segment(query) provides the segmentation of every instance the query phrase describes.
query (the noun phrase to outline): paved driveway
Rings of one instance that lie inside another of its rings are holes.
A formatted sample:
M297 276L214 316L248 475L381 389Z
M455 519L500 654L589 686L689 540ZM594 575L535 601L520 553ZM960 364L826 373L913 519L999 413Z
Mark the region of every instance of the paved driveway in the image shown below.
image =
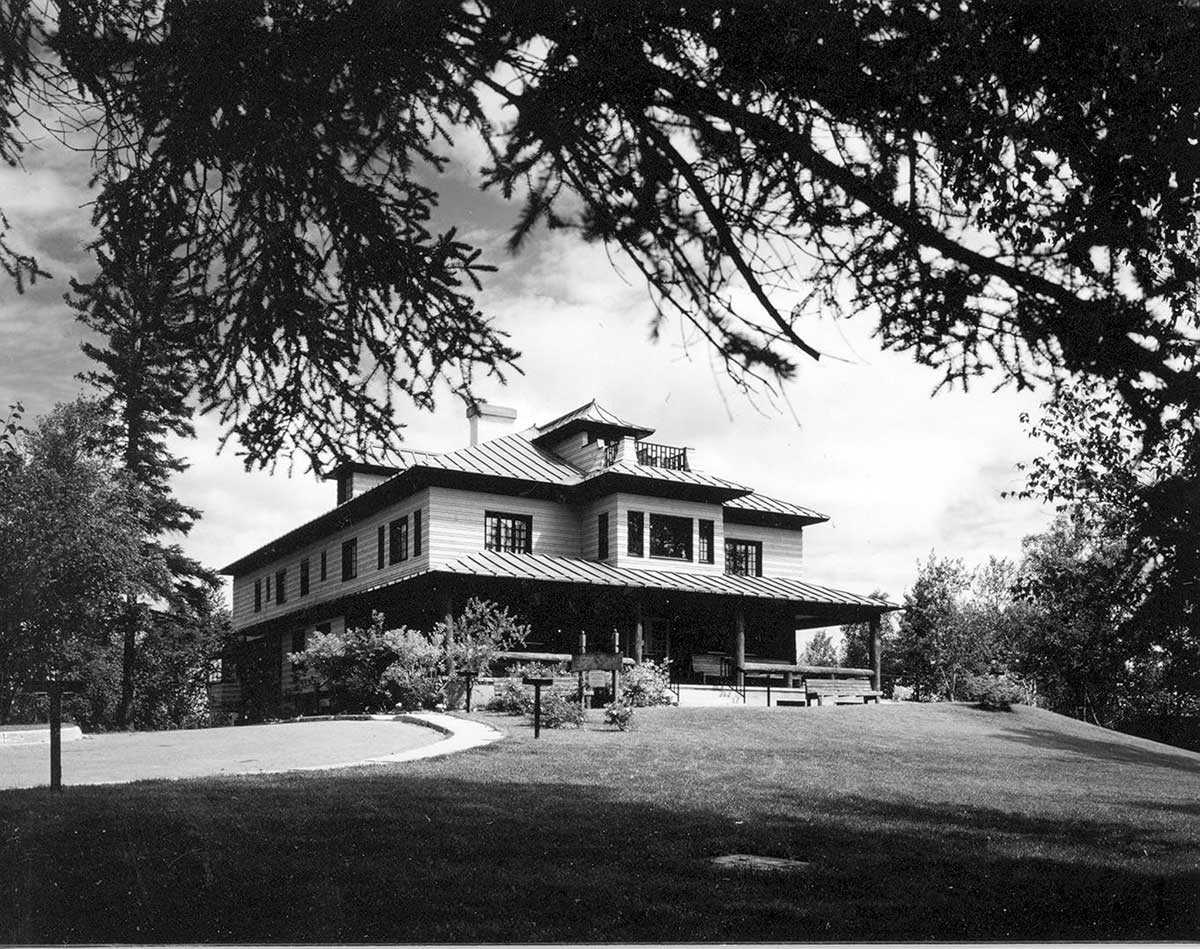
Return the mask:
M143 779L184 778L226 774L272 772L354 764L378 757L403 753L441 740L444 736L433 729L401 722L385 721L322 721L175 731L100 734L62 744L63 784L121 783ZM29 787L49 784L49 745L6 746L0 745L0 788Z

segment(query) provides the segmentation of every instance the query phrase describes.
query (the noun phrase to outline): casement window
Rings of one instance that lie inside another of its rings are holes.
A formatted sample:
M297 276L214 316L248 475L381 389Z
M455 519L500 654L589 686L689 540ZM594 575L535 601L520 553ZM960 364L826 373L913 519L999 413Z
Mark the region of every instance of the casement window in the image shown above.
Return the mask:
M320 556L319 579L324 582L327 578L327 552L322 549Z
M409 555L408 546L408 516L393 520L389 524L389 561L391 565L407 560Z
M762 576L762 543L758 541L727 539L725 543L725 573L730 574L752 576Z
M299 653L304 651L306 647L306 630L300 629L292 633L291 640L291 648L290 652L295 653Z
M341 578L342 582L354 579L357 575L357 538L352 538L343 542L341 548Z
M630 556L644 557L644 513L640 511L628 511L627 516L627 551Z
M485 511L485 549L494 551L524 553L531 553L532 523L532 516L499 512Z
M608 513L602 513L598 515L598 545L597 549L598 559L603 560L607 559L609 555L609 517Z
M420 509L413 512L413 557L420 556L422 553L423 540L422 531L422 513Z
M267 604L269 605L272 599L272 577L268 574L265 579L265 599Z
M260 612L262 608L262 583L261 579L256 579L254 583L254 612Z
M383 569L385 565L385 525L380 525L377 529L377 569Z
M698 523L698 539L699 545L697 561L701 563L714 564L714 521L701 519Z
M309 593L310 579L310 564L309 559L305 558L300 561L299 566L299 595L304 596Z
M286 567L277 571L275 575L276 595L276 605L283 605L286 601Z
M693 560L693 538L692 519L651 513L650 518L650 557L689 561Z

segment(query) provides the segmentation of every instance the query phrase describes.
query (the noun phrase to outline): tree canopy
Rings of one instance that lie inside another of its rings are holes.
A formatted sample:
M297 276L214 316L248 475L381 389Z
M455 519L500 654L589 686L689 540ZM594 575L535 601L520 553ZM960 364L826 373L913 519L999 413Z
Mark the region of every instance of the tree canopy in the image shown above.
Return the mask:
M369 453L391 443L398 404L429 405L442 381L467 398L478 375L510 372L517 354L475 302L487 265L438 210L438 179L457 135L481 135L493 158L478 180L524 200L512 234L514 248L540 222L619 247L649 280L661 310L694 322L744 384L774 384L815 352L806 329L819 314L866 314L884 340L961 384L990 369L1020 386L1060 370L1090 376L1113 386L1153 442L1173 413L1200 409L1195 368L1200 87L1191 79L1200 56L1200 10L1179 0L1122 0L1077 4L777 0L756 4L649 0L390 4L377 0L145 3L123 0L4 5L0 159L17 160L29 94L74 123L99 155L99 230L129 202L175 233L171 243L209 305L194 314L195 393L258 465L298 452L320 467L344 452ZM9 272L26 280L37 264L3 244L0 256Z

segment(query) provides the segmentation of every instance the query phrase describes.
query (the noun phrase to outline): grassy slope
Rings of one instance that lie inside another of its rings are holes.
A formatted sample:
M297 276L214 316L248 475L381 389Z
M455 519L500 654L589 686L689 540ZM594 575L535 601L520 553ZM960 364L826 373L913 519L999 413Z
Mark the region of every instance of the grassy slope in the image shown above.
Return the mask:
M802 710L666 709L640 712L637 732L546 732L536 744L519 720L494 718L514 739L444 760L330 773L70 789L58 797L44 790L0 792L0 941L219 940L375 941L616 940L1196 937L1200 932L1200 757L1036 711L996 714L949 706L883 706ZM706 858L733 851L811 859L814 867L802 876L772 877L717 873Z

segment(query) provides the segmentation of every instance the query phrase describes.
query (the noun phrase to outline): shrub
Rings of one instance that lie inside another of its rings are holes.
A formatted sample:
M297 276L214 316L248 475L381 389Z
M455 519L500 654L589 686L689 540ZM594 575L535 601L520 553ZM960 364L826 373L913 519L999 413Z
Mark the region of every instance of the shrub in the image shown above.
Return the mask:
M1029 697L1025 688L1007 676L1001 675L973 675L968 677L963 687L963 695L969 701L974 701L982 708L990 710L1009 710L1014 704L1029 704Z
M652 660L646 660L631 667L623 675L623 701L633 707L642 707L672 704L672 695L669 685L669 666L667 662L656 663Z
M495 680L494 689L494 695L486 707L490 710L516 715L531 712L533 705L533 699L532 688L524 686L519 678L505 678Z
M623 701L611 703L605 707L605 723L614 726L623 731L632 729L635 725L634 718L634 707Z
M431 709L444 702L446 682L443 651L429 638L416 630L400 629L386 634L394 659L381 675L381 682L394 704L405 710Z
M541 698L541 726L547 728L574 728L582 725L585 717L583 709L575 702L571 701L561 690L553 688L543 690ZM531 701L531 707L528 713L531 719L533 714Z

